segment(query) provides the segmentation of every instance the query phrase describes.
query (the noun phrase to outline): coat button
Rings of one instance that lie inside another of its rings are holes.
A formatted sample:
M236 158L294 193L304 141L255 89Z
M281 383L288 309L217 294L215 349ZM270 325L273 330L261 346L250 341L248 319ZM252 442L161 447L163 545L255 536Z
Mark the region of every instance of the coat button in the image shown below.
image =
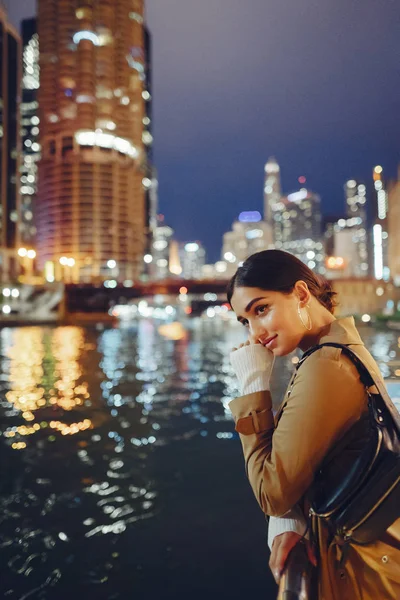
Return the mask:
M389 560L387 555L384 555L382 558L382 562L385 563L389 562L387 561Z

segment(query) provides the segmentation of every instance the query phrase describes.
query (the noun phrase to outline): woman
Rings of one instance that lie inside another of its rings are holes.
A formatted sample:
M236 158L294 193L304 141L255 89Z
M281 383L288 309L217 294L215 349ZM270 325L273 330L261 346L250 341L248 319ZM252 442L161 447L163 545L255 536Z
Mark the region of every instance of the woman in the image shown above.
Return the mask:
M338 441L367 410L367 397L356 367L342 352L340 348L324 347L311 354L293 376L277 416L273 417L269 382L275 357L286 356L298 348L305 351L317 344L332 342L344 344L355 350L369 370L379 374L378 366L364 345L355 327L353 318L336 319L333 314L335 294L327 282L314 274L306 265L290 254L276 250L268 250L252 255L238 270L228 286L228 299L239 320L249 331L249 340L231 353L231 361L244 394L230 403L242 444L248 478L262 510L271 517L270 525L277 535L273 538L270 564L277 582L289 552L303 536L309 505L308 499L314 476L327 454L334 456L336 469L346 469L348 465L339 452L335 455L334 451ZM318 599L323 600L400 600L400 519L396 520L379 540L366 546L350 545L345 557L340 545L318 518L312 527L317 557L308 545L309 558L318 565Z

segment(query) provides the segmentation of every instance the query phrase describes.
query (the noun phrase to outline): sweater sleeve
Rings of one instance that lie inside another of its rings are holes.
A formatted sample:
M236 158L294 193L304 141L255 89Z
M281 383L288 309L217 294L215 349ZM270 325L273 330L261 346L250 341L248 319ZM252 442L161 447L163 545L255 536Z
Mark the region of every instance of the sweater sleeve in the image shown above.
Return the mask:
M270 517L268 527L268 545L271 551L272 549L273 541L277 536L287 532L295 532L302 536L306 533L307 525L306 520L299 507L296 506L282 517Z

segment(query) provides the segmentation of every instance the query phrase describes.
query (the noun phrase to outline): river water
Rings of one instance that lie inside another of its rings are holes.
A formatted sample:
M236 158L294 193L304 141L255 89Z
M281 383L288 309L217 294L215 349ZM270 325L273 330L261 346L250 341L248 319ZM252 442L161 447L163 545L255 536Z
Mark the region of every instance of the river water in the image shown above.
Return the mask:
M240 598L262 593L265 598L275 598L275 587L269 573L265 523L245 478L241 449L227 405L237 394L236 380L229 364L229 349L245 338L241 327L214 319L192 319L181 330L144 319L114 328L46 327L3 328L0 332L1 356L0 435L0 598L15 599L155 599ZM400 375L399 341L396 332L365 327L359 330L386 377ZM292 356L276 361L272 388L276 407L293 368Z

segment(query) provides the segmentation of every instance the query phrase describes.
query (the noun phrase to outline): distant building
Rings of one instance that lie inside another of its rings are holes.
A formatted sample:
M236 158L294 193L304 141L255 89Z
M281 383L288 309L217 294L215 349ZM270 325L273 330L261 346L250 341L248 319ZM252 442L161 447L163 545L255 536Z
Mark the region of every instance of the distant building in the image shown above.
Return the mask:
M203 268L205 264L205 250L199 241L182 244L180 247L180 255L182 268L182 272L181 276L185 279L202 279Z
M367 224L366 201L366 188L365 184L352 180L348 180L345 185L345 190L347 215L347 219L352 221L354 230L353 241L356 246L357 256L357 262L354 266L354 277L365 277L369 275L369 264Z
M40 124L38 113L38 101L37 96L40 83L39 58L39 43L36 19L22 20L22 99L20 112L21 122L22 148L22 158L20 172L20 219L19 223L20 237L20 244L29 248L35 245L36 234L35 213L38 178L38 164L41 155L39 142Z
M261 220L260 212L254 211L252 212L242 212L239 216L238 220L232 224L232 230L224 234L221 261L216 265L217 271L222 276L229 277L233 275L239 265L251 255L257 252L273 247L272 242L272 228L270 224Z
M396 285L400 286L400 213L400 168L399 171L398 181L389 188L388 215L388 263L390 271L390 275Z
M20 147L19 122L19 109L18 104L21 90L20 81L20 62L21 40L19 34L7 20L7 16L0 4L0 130L0 185L1 201L0 232L1 248L15 248L18 237L17 225L18 217L18 170L19 166L18 155Z
M375 216L373 228L373 257L374 267L373 272L376 279L383 279L388 281L390 277L389 261L388 222L388 193L386 189L386 185L384 180L382 167L378 165L374 167L373 174L375 198L374 209Z
M117 264L112 270L114 277L120 281L136 279L142 272L146 241L146 191L150 188L147 163L147 112L146 103L152 99L146 84L146 70L144 12L143 0L118 0L118 9L110 2L97 2L95 11L91 3L76 4L67 0L38 0L38 28L40 47L40 87L38 92L41 150L37 204L37 245L39 266L44 267L48 279L80 281L104 280L110 276L109 264Z
M274 213L278 208L282 193L281 190L281 184L280 167L275 158L270 156L265 166L264 193L264 220L274 226ZM279 241L279 227L277 232ZM274 240L275 242L275 235Z
M16 251L19 241L18 219L19 213L19 164L20 142L19 102L21 94L21 40L19 34L9 22L4 8L0 4L0 209L0 224L1 274L3 281L16 276L18 272L18 262Z
M153 235L152 252L145 255L144 259L149 265L149 270L150 278L156 280L170 278L170 254L173 235L174 233L173 229L162 223L160 223L154 230Z
M322 220L320 198L317 194L305 188L301 188L300 190L281 198L279 209L275 211L274 217L275 221L274 231L279 232L279 236L275 234L275 247L292 253L315 271L321 273L325 273L324 258L325 259L321 224Z

